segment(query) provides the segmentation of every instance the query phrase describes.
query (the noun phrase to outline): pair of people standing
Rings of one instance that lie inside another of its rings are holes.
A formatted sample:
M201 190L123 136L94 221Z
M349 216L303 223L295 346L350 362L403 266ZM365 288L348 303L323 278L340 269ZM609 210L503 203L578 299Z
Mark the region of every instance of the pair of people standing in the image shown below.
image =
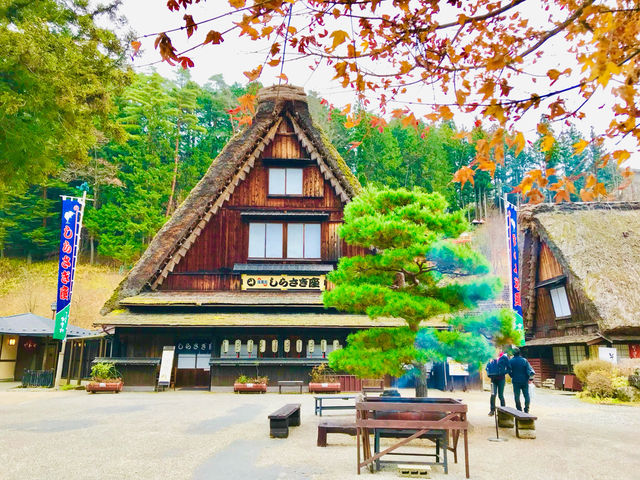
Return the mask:
M502 351L497 359L493 359L487 364L486 369L487 374L491 380L492 386L492 391L490 401L490 416L495 415L495 406L496 396L499 398L501 406L506 406L504 395L504 390L507 373L511 378L514 392L515 404L517 410L522 410L522 406L520 400L520 395L524 395L524 411L528 414L530 405L529 384L532 380L535 372L527 360L521 356L519 348L513 348L513 357L509 360L508 356Z

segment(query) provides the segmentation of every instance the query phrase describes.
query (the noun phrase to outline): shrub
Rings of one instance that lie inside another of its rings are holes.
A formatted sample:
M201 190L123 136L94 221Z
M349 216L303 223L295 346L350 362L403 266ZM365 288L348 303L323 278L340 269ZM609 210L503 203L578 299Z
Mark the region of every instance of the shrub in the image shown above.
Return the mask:
M624 359L619 361L617 368L619 370L620 374L626 377L636 374L636 371L640 370L640 358L630 358L628 359Z
M249 377L245 375L240 375L235 381L235 383L241 383L243 384L252 383L256 384L261 383L268 384L268 378L267 376L263 376Z
M335 372L329 368L328 364L324 363L313 367L313 368L310 374L311 382L317 383L328 382L335 382L336 380Z
M100 382L119 380L121 377L121 375L116 368L114 363L108 362L101 362L93 365L91 371L91 376L93 381Z
M590 359L586 360L583 360L574 365L574 372L580 382L584 384L589 384L587 379L590 373L597 371L611 372L613 369L613 364L609 362L603 360L595 359Z
M589 373L586 378L586 385L589 392L592 396L603 397L613 397L614 389L612 383L612 376L611 371L600 370L596 370Z
M630 386L626 386L622 387L616 388L614 393L616 398L621 401L628 402L635 402L640 400L640 390Z

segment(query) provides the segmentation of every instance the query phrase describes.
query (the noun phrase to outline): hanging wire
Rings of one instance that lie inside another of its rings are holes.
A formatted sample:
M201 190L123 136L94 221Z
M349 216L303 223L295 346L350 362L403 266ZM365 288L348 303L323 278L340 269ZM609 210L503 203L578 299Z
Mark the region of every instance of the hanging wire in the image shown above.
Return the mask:
M280 73L278 86L280 86L282 81L283 70L285 61L286 50L289 31L289 30L292 14L294 4L292 2L289 9L289 12L287 26L284 39L282 59Z

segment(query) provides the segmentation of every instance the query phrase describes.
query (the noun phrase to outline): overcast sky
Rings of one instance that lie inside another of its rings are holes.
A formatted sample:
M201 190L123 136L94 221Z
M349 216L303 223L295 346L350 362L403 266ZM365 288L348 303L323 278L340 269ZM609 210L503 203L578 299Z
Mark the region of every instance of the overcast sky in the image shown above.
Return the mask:
M206 83L211 76L221 74L229 85L235 82L244 83L248 82L243 72L254 68L264 62L270 44L251 41L246 36L241 38L234 32L225 35L223 44L199 48L186 54L195 61L195 67L191 69L192 78L200 84ZM314 91L333 104L340 107L353 102L355 97L352 91L342 88L337 81L332 81L333 70L324 64L312 71L308 61L296 59L295 52L289 51L284 69L290 84L302 86L308 91ZM184 11L170 13L164 0L125 0L121 12L137 35L146 35L169 30L184 25L182 18ZM153 47L154 35L142 39L142 53L132 62L136 71L147 72L155 69L164 76L173 78L176 67L172 67L165 62L158 62L159 54ZM585 107L586 119L575 124L583 134L588 136L592 126L598 131L603 131L607 126L601 122L610 120L609 115L602 115L602 110L609 108L608 95L602 90ZM221 30L229 21L225 20L202 25L190 42L183 31L169 34L179 52L202 41L209 29ZM564 45L558 43L550 48L544 63L539 65L539 72L543 75L550 67L562 70L574 60ZM228 10L228 2L224 0L215 0L191 6L189 12L198 22ZM437 88L423 86L411 90L402 99L409 101L419 98L427 102L441 102L447 100ZM512 93L513 98L520 97L534 91L545 91L544 78L534 83L529 79L518 84ZM527 115L518 126L529 140L536 139L536 124L539 119L539 112L534 112ZM266 86L278 83L279 68L266 67L259 80ZM469 128L475 117L471 115L456 114L454 121L459 125ZM609 143L608 148L615 149L625 147L634 150L635 145L628 140L618 144ZM421 115L429 113L428 108L411 106L414 111ZM632 153L635 167L640 166L637 156ZM540 22L545 20L547 14L540 13ZM404 107L404 103L397 103L393 108ZM372 101L370 110L375 110L376 103ZM560 130L562 126L556 125L553 129Z

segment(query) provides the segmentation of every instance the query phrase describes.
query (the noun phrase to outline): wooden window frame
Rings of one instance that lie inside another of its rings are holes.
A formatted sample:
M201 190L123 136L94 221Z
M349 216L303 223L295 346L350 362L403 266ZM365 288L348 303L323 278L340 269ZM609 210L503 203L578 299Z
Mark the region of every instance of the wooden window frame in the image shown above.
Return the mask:
M286 257L284 257L288 260L303 261L316 261L322 259L322 223L314 222L287 222L286 225L286 239L287 239L285 251ZM306 238L305 233L307 225L318 225L320 228L320 236L319 240L320 246L320 257L305 257L306 244L305 239ZM302 225L302 257L288 257L288 231L289 225Z
M250 243L250 238L248 238L247 247L247 261L283 260L287 261L304 262L316 262L322 260L322 222L248 222L248 236L250 236L250 229L251 224L265 224L264 246L265 256L263 257L254 257L250 256L248 251ZM282 230L282 257L266 257L267 247L267 230L266 225L271 224L281 225ZM303 225L302 235L303 243L303 257L288 257L288 225L293 224ZM318 225L320 228L320 236L319 240L320 244L320 257L304 257L305 245L305 231L306 225Z
M297 198L304 197L304 167L275 166L271 166L267 168L267 198L281 198L285 197L290 198ZM270 179L271 171L276 169L279 170L284 170L285 172L284 187L285 193L281 193L273 194L269 191ZM300 187L301 193L297 194L293 194L287 193L287 170L300 170L301 178L301 183Z
M551 301L552 307L554 314L556 320L566 320L572 318L572 313L571 306L567 292L567 287L565 283L561 283L563 284L559 284L553 285L548 287L548 293ZM569 313L568 315L558 315L555 303L553 299L552 291L562 289L563 289Z

